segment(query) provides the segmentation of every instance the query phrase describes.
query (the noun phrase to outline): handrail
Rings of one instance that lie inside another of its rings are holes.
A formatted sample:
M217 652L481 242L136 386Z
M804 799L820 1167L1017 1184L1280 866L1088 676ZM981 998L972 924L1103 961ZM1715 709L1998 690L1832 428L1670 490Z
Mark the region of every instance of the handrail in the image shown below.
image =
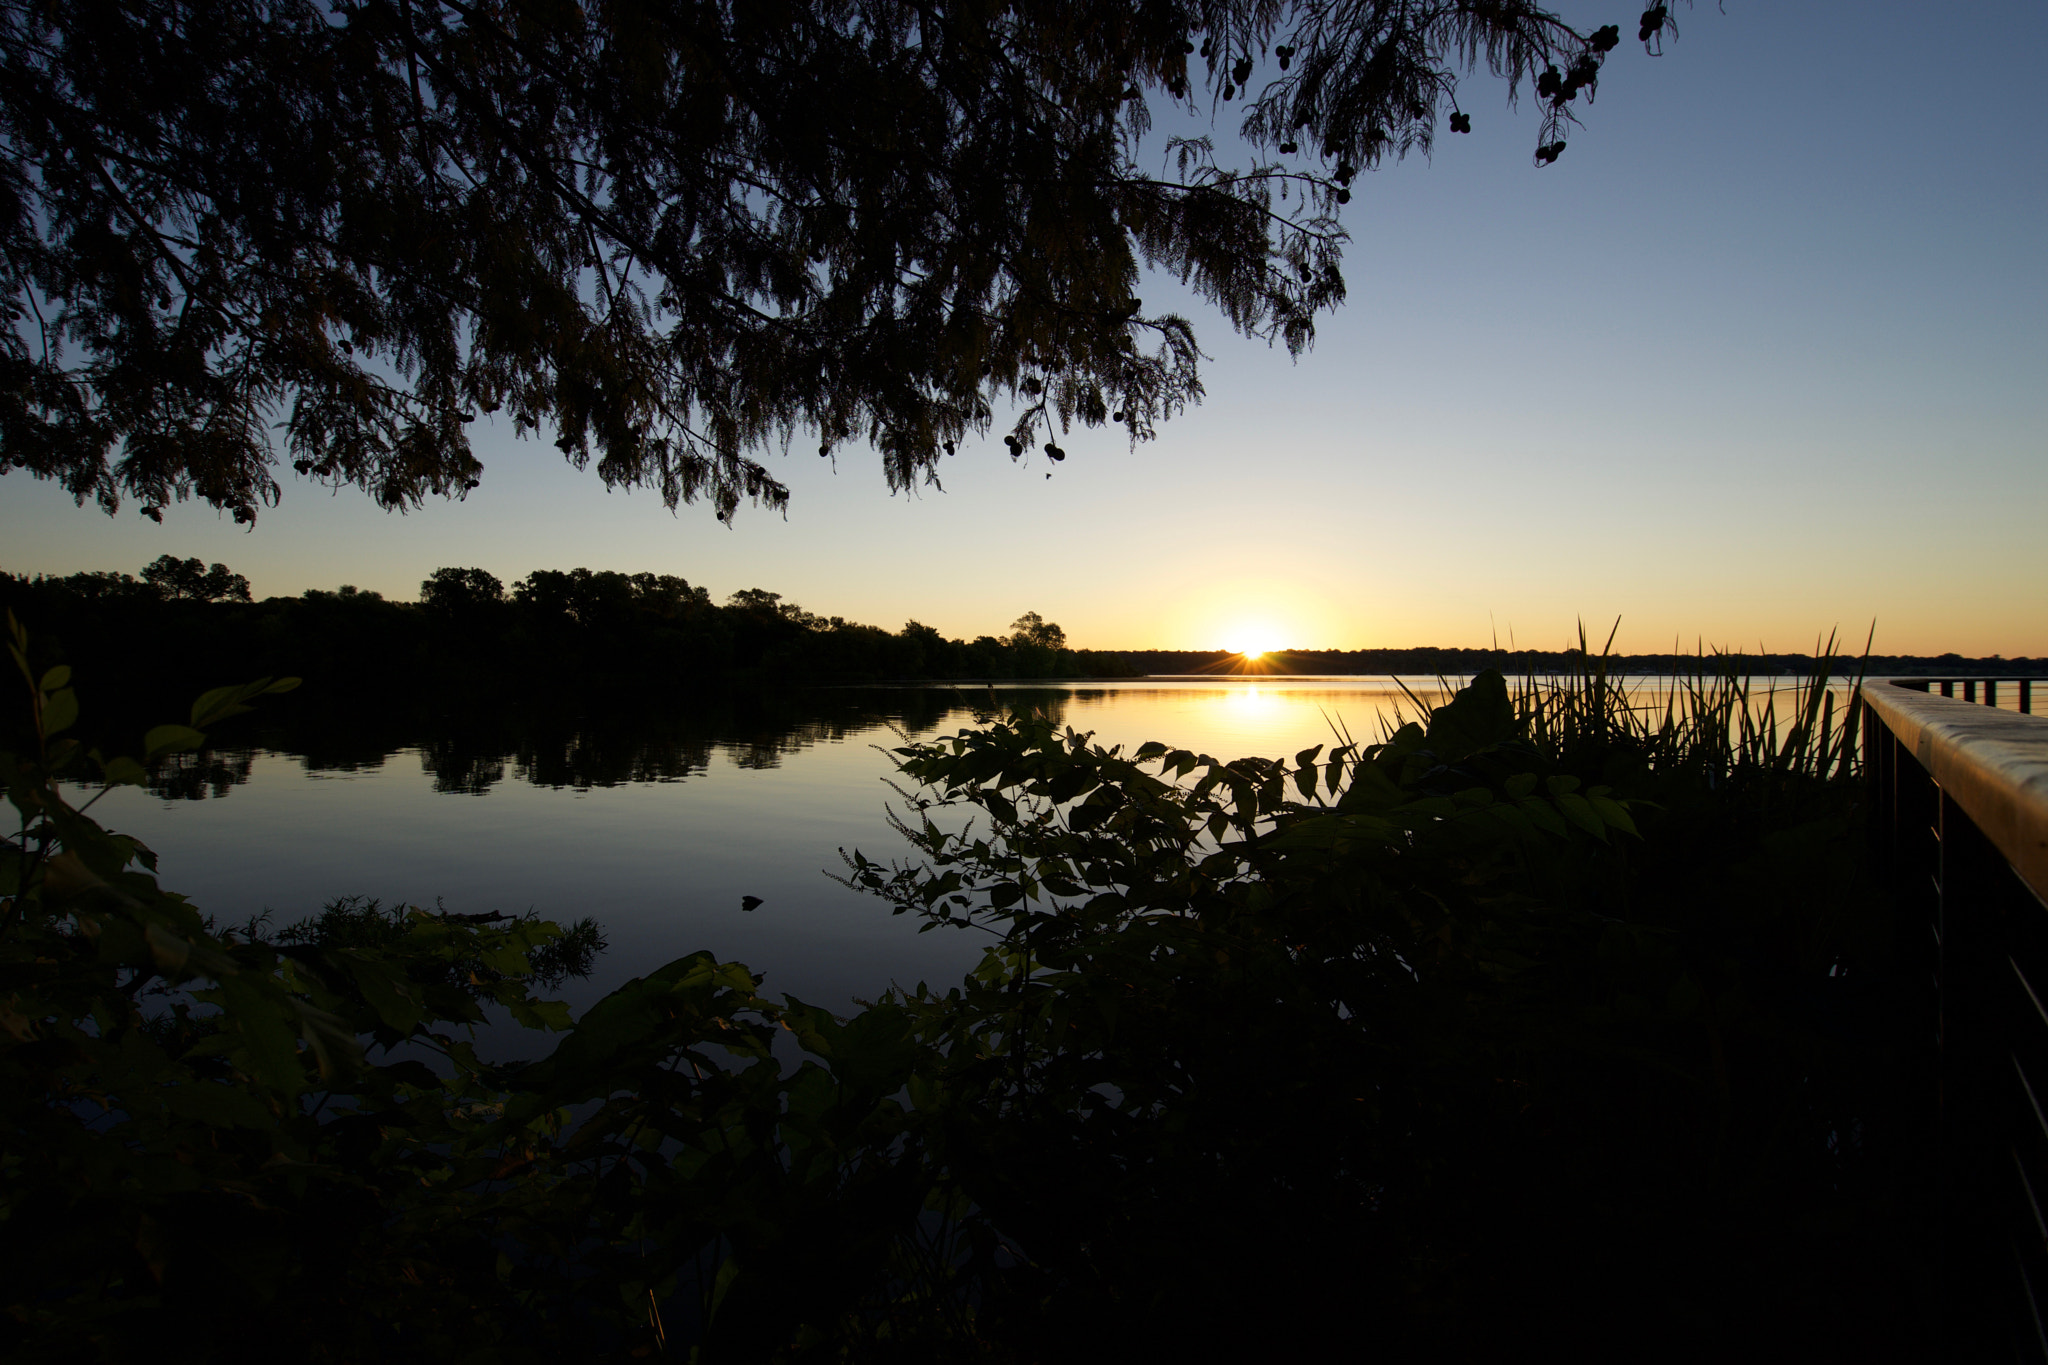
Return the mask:
M1859 688L1874 856L1897 915L1903 981L1918 983L1901 1018L1928 1041L1931 1071L1905 1066L1906 1087L1921 1094L1932 1127L1916 1139L1910 1120L1900 1130L1902 1141L1926 1143L1934 1293L1944 1360L2021 1359L2048 1365L2048 1109L2048 912L2048 717L2018 714L1926 692L1927 679L1868 680Z
M2048 718L1995 710L1977 703L1924 694L1922 679L1866 680L1861 690L1863 700L1877 712L1889 730L1988 837L2038 897L2048 900Z
M2017 691L2017 710L2024 714L2031 714L2034 684L2048 680L2032 676L1936 676L1897 678L1889 680L1893 686L1929 693L1937 685L1943 698L1956 696L1955 689L1959 683L1963 689L1963 700L1973 703L1977 701L1979 684L1984 688L1984 705L1994 707L1998 706L1998 689L2002 683L2015 683Z

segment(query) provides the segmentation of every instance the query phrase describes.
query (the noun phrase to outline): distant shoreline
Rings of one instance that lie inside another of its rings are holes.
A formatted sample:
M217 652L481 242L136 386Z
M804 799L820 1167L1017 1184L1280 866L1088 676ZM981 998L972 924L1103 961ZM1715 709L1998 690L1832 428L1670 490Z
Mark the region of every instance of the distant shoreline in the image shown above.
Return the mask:
M1577 650L1538 651L1418 647L1393 649L1273 651L1246 668L1243 656L1218 650L1206 651L1104 649L1095 653L1120 657L1145 677L1243 676L1308 677L1380 676L1401 677L1469 676L1489 668L1511 675L1582 672L1592 661L1601 664L1610 676L1687 676L1726 669L1745 676L1811 676L1821 665L1822 657L1801 653L1614 654L1589 656ZM1919 656L1837 654L1827 664L1835 676L1909 676L2048 677L2048 659L1967 658L1959 655Z

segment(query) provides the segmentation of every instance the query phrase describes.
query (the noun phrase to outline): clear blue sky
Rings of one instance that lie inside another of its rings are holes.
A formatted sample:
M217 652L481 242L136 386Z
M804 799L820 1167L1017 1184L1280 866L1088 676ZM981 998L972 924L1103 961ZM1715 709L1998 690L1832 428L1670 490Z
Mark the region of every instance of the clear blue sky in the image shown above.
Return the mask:
M788 519L744 508L730 531L699 507L672 517L652 495L612 493L566 466L551 445L486 432L484 485L467 500L397 517L286 476L286 499L249 533L201 505L172 506L159 528L128 509L112 520L16 473L0 485L0 567L17 571L134 570L161 553L225 561L265 595L350 583L407 598L437 565L481 565L508 581L537 566L676 572L723 595L759 585L819 611L895 627L910 617L970 637L1035 609L1089 646L1372 645L1560 644L1578 620L1621 623L1625 649L1697 640L1797 650L1834 625L1860 639L1874 619L1879 651L2048 656L2048 88L2048 5L1729 0L1677 11L1684 35L1654 61L1628 40L1609 60L1598 100L1555 167L1530 167L1536 116L1477 79L1464 90L1475 133L1440 137L1435 155L1361 178L1347 211L1349 301L1298 365L1190 307L1207 353L1208 400L1134 453L1107 433L1073 433L1065 466L1012 465L995 439L946 463L944 493L890 498L872 459L843 455L836 472L802 447L777 466L794 490ZM1571 4L1568 16L1633 31L1636 4ZM1151 283L1148 309L1171 300L1171 284Z

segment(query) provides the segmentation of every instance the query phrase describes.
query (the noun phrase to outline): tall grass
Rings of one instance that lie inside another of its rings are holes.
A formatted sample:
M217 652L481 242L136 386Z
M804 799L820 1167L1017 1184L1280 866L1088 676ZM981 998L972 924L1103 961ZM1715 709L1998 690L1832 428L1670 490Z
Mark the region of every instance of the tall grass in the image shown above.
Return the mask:
M1614 631L1596 652L1581 622L1575 670L1538 675L1532 671L1512 681L1512 698L1527 741L1557 757L1627 750L1657 773L1694 772L1712 788L1732 780L1775 776L1844 782L1860 776L1859 711L1852 699L1865 674L1869 640L1848 687L1850 703L1839 702L1835 663L1844 655L1836 631L1817 646L1809 672L1801 678L1760 678L1740 667L1731 651L1699 648L1688 671L1656 679L1617 677L1611 667ZM1426 723L1436 704L1408 691Z

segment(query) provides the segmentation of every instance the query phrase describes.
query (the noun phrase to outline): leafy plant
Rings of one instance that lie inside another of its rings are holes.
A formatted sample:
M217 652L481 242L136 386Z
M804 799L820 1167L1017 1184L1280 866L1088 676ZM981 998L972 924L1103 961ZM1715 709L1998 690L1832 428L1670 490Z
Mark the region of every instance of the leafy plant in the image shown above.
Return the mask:
M1686 1320L1702 1352L1861 1322L1877 1342L1908 1340L1911 1263L1878 1235L1898 1186L1879 1095L1896 1047L1834 1036L1805 1008L1822 982L1864 980L1890 953L1857 874L1853 750L1810 692L1784 728L1710 709L1754 694L1716 681L1658 720L1598 673L1516 687L1489 673L1378 742L1231 761L1151 744L1126 755L1029 713L899 751L909 863L847 855L846 881L936 928L973 926L992 936L981 968L953 989L895 991L850 1018L763 995L749 970L698 952L633 979L575 1020L532 988L587 969L598 929L343 901L285 932L223 931L152 878L153 856L64 798L76 773L125 784L287 680L215 690L130 758L104 758L65 739L77 705L64 669L35 674L13 626L36 742L0 761L20 829L0 882L0 1202L12 1255L0 1335L12 1359L241 1358L291 1339L308 1359L555 1360L686 1354L699 1360L1042 1358L1088 1349L1238 1358L1362 1321L1387 1353L1440 1355L1570 1338L1594 1357ZM466 1033L496 1009L555 1042L538 1061L488 1061Z
M936 1055L910 1091L927 1140L974 1209L1016 1243L1022 1266L985 1288L985 1330L1050 1351L1079 1332L1123 1347L1231 1357L1298 1331L1305 1344L1329 1332L1336 1301L1389 1350L1502 1349L1555 1334L1599 1353L1734 1294L1751 1307L1701 1342L1808 1329L1853 1302L1869 1323L1900 1327L1894 1293L1912 1260L1884 1242L1845 1247L1845 1228L1878 1228L1904 1176L1873 1131L1890 1115L1872 1038L1828 1037L1811 1007L1825 987L1883 979L1893 951L1858 857L1853 744L1831 717L1825 660L1787 724L1745 683L1708 674L1656 719L1590 655L1581 675L1510 685L1489 673L1377 743L1230 762L1150 744L1127 756L1030 716L895 752L908 784L897 822L917 856L893 865L848 853L845 880L936 926L979 926L995 936L983 967L956 992L900 995ZM1765 1226L1778 1241L1760 1258L1748 1242Z

